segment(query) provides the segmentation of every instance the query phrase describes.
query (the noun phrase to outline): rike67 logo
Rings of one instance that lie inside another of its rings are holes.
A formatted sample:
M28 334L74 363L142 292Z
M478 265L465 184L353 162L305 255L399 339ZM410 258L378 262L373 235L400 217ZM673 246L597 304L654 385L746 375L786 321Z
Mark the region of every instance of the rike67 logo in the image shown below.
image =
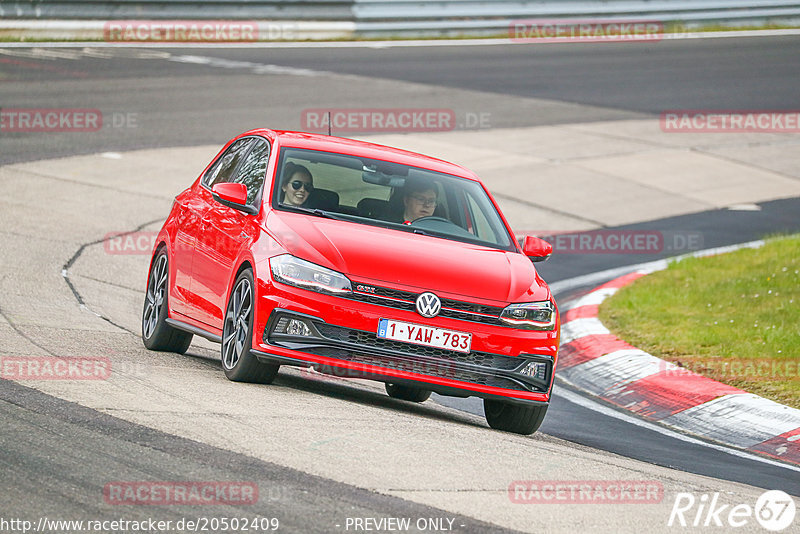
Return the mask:
M667 525L670 527L722 527L727 529L744 527L751 524L754 518L764 529L774 532L784 531L795 522L796 506L791 496L781 490L771 490L760 495L754 506L744 503L732 505L721 500L719 491L713 494L702 494L699 498L691 493L677 493Z

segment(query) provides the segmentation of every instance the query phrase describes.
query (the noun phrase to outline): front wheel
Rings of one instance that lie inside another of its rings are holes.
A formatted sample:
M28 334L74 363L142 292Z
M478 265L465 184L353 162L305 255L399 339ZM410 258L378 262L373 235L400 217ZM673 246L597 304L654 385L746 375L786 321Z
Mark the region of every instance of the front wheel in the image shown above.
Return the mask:
M491 428L504 431L527 435L532 434L538 430L544 419L548 406L531 406L514 404L496 400L484 399L484 409L486 420Z
M273 381L278 372L279 365L263 363L251 354L254 310L254 282L252 269L245 269L236 279L233 290L230 295L224 320L221 350L222 366L226 377L231 381L269 384Z
M428 399L432 391L423 389L395 384L386 383L385 388L388 395L393 398L408 401L421 403Z
M174 352L184 354L190 345L193 335L189 333L176 329L165 323L168 316L168 286L169 270L167 253L162 249L153 260L148 280L147 288L142 317L142 341L149 350Z

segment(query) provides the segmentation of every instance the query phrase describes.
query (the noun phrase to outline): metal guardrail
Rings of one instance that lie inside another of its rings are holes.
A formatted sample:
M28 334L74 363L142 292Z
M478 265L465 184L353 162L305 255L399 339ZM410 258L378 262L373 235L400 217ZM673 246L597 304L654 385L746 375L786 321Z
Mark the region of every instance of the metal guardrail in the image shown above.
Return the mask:
M617 17L621 16L656 17L666 16L681 19L697 13L714 13L723 19L728 11L735 10L740 12L789 9L796 13L800 12L800 2L788 0L579 0L530 0L526 1L488 0L354 0L352 8L357 21L376 20L457 18L488 18L492 17L515 18Z
M205 19L226 20L309 20L328 21L353 20L353 0L13 0L0 0L0 18L52 19L127 20Z
M383 36L389 35L500 34L507 32L512 21L522 19L581 19L648 20L691 24L712 22L742 24L749 22L782 21L800 22L800 1L778 0L429 0L150 0L0 0L0 26L7 27L15 20L63 21L81 19L85 21L191 19L280 21L296 21L332 25L326 29L321 26L316 31L344 32L340 35ZM348 30L340 29L337 25L348 24Z

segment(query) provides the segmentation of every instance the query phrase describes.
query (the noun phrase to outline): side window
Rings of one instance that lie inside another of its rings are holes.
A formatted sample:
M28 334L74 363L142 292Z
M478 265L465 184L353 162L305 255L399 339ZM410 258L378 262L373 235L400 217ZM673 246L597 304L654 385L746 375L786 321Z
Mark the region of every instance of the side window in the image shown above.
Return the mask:
M252 149L247 155L238 171L234 183L243 183L247 188L247 203L251 205L255 203L264 182L269 154L269 145L264 139L257 139Z
M477 237L484 240L496 242L497 238L494 231L485 214L471 194L467 192L466 196L468 203L470 212L473 218L474 232Z
M203 179L203 184L209 188L218 183L222 183L231 181L232 175L241 159L255 140L252 136L235 141L218 159L206 173Z

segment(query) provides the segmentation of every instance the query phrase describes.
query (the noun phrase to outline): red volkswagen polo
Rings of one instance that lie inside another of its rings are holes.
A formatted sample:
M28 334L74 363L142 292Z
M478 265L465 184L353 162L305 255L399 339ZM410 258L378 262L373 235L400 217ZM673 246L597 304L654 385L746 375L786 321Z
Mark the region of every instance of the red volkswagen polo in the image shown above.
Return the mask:
M559 317L553 297L532 263L549 257L551 245L529 236L521 248L492 197L474 174L457 165L398 149L330 136L262 129L248 132L230 141L190 187L178 195L156 241L150 267L141 331L146 348L184 353L195 334L221 344L222 369L231 381L270 383L282 365L311 367L320 372L383 381L391 397L417 402L426 400L432 391L442 395L483 397L486 419L492 428L526 434L539 428L548 407L559 341Z

